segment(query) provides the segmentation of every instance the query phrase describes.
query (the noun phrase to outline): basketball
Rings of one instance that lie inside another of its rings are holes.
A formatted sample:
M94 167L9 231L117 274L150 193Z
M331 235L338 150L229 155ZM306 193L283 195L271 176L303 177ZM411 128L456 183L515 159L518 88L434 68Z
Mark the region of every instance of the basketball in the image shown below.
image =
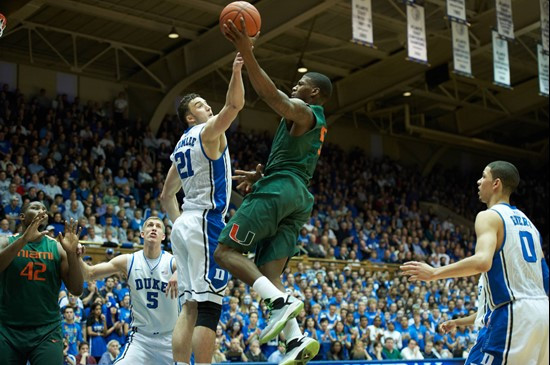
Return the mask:
M261 17L257 9L251 4L245 1L236 1L227 5L222 11L219 18L220 27L223 34L223 25L230 19L240 31L241 29L241 25L240 18L243 17L245 21L248 36L255 36L261 28Z

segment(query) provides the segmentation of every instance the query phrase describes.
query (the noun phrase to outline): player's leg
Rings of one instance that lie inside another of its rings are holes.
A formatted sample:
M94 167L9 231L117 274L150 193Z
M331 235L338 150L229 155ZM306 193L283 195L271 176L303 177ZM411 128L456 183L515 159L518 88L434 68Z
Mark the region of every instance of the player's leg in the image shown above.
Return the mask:
M281 222L277 234L269 244L258 247L256 260L262 273L267 277L282 291L284 291L284 287L280 279L280 277L290 257L294 256L297 252L296 241L299 230L309 213L305 212L295 214L287 218ZM303 306L302 302L298 301L301 304L285 318L285 322L282 330L286 340L286 352L280 364L286 365L295 364L304 364L313 359L318 353L321 345L315 340L303 335L295 318ZM270 323L276 324L277 312L273 310L274 322L270 318ZM265 337L265 329L260 338ZM287 311L291 310L292 306L288 306Z
M25 351L19 348L19 341L17 341L20 336L16 336L11 328L0 325L0 352L3 363L11 365L26 365L27 361Z
M526 299L516 301L510 305L512 318L512 326L508 342L504 356L504 360L509 364L542 364L538 360L541 356L545 357L544 352L548 350L548 300L533 300Z
M203 261L195 257L197 249L200 249L203 235L202 224L202 220L200 212L189 211L182 214L175 222L171 236L174 256L176 261L178 276L178 291L181 308L181 311L176 322L172 336L172 353L174 361L186 363L189 363L192 350L192 342L193 330L196 319L196 301L191 300L194 288L194 278L199 271L194 271Z
M63 340L61 326L57 324L52 325L43 326L33 331L35 336L34 336L36 340L41 339L30 353L29 356L30 365L58 365L63 363Z
M155 357L150 355L152 354L151 347L155 352L156 349L152 339L140 333L138 333L133 330L129 332L127 342L122 353L118 357L113 364L116 365L125 365L144 364L155 363ZM173 364L171 360L169 364Z
M182 309L175 326L172 337L172 349L174 361L178 362L189 363L192 351L192 342L194 329L197 318L197 302L193 301L187 301L183 304Z
M278 195L267 193L254 192L247 196L235 214L221 232L218 239L218 245L215 251L214 256L217 264L251 287L262 275L258 268L253 262L243 255L243 253L253 252L256 248L257 242L276 233L278 220L277 213L277 203Z
M215 341L216 335L215 331L221 315L221 304L208 301L198 303L197 318L196 325L194 329L193 340L193 351L196 364L210 364L212 360L212 356L215 348Z

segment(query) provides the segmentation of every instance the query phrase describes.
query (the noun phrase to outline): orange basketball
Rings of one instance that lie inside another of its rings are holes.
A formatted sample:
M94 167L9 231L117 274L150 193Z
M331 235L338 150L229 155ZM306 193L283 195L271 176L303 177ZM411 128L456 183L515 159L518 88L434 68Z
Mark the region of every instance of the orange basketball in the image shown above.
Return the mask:
M239 30L242 30L240 18L243 17L245 21L248 35L252 37L256 35L260 29L261 25L261 17L257 9L251 4L245 1L236 1L227 5L222 11L219 18L220 26L223 34L223 24L230 20L234 23Z

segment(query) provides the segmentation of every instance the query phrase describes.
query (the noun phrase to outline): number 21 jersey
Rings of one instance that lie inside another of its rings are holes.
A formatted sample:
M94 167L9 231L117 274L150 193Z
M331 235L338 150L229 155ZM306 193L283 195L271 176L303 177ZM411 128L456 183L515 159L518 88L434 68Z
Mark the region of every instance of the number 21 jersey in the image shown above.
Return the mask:
M170 157L172 162L176 167L182 182L182 185L185 196L183 200L183 211L208 209L218 213L224 216L228 208L231 189L231 172L229 152L227 146L219 159L213 160L207 156L203 147L201 137L201 133L206 124L200 124L190 128L183 134Z

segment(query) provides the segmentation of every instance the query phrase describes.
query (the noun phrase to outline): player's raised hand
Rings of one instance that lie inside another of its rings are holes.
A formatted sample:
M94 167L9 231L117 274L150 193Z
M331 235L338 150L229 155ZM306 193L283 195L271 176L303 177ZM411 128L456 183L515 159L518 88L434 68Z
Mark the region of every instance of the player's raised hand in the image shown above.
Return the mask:
M35 216L23 234L23 238L28 242L35 242L39 240L43 237L49 232L45 231L39 231L39 227L42 222L47 216L47 212L41 212Z
M235 174L233 175L232 179L238 181L237 189L242 190L247 193L251 191L253 184L263 177L263 165L259 163L256 167L256 171L235 170Z
M424 281L428 281L435 280L434 269L433 267L427 264L415 261L410 261L400 266L401 271L400 275L410 276L409 277L408 281L415 281L419 280Z
M177 275L177 271L175 271L172 275L168 282L165 293L165 294L167 298L169 294L171 299L176 299L178 295Z
M440 328L446 333L449 333L452 329L456 327L456 323L454 320L451 320L443 322L440 324Z
M237 52L236 56L233 63L233 72L241 71L244 61L240 52Z
M58 235L58 240L62 246L65 251L69 253L77 253L79 242L79 238L80 230L78 227L78 222L72 219L65 222L65 232L64 236L61 232Z
M249 37L247 31L246 27L246 23L243 17L240 17L239 22L240 20L242 31L240 31L233 22L232 20L228 20L227 22L223 24L223 33L226 38L235 45L236 49L241 52L253 49L253 46L260 34L260 31L253 37Z

